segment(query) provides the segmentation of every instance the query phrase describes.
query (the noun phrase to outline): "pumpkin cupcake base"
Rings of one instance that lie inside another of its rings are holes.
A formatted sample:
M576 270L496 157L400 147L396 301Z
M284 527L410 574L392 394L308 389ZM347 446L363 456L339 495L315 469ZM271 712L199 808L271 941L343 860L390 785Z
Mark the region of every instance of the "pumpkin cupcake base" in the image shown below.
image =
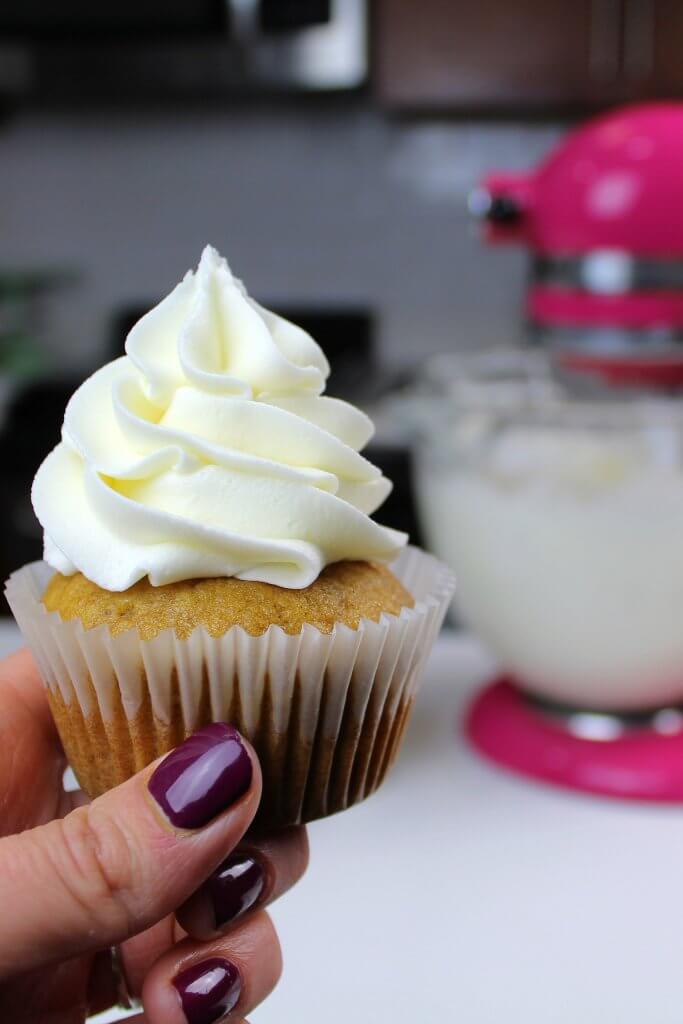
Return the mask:
M273 624L257 637L236 625L214 638L201 626L182 640L170 628L145 641L134 628L114 635L106 624L87 630L78 619L67 619L46 609L41 599L53 571L42 562L25 567L8 580L6 595L39 665L68 758L83 789L93 797L126 779L209 721L231 721L256 748L264 775L263 799L256 823L263 831L309 821L335 813L365 798L380 785L398 752L426 660L454 591L452 573L432 557L409 547L391 568L403 588L414 596L414 607L403 606L397 614L381 613L377 622L363 617L355 628L336 623L327 633L307 623L294 635Z

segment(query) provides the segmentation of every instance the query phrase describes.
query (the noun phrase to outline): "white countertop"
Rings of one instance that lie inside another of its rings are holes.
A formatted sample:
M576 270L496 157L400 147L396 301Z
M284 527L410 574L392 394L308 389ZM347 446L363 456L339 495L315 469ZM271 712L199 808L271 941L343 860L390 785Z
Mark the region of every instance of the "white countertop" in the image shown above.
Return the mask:
M683 992L680 985L683 918L683 808L630 805L574 795L521 781L486 765L466 747L457 726L469 696L491 668L475 642L446 632L437 644L400 760L384 787L364 805L311 827L312 862L307 878L273 908L285 954L285 975L273 996L250 1017L254 1024L456 1024L679 1024L683 1017ZM16 643L16 635L0 628L0 653Z
M309 876L273 909L285 953L285 974L276 992L252 1017L255 1024L356 1024L605 1024L679 1024L683 1018L683 991L680 983L683 922L683 808L632 805L579 796L516 779L482 762L464 743L458 725L469 696L491 669L475 642L444 633L434 652L400 760L382 790L365 804L311 828L312 858Z

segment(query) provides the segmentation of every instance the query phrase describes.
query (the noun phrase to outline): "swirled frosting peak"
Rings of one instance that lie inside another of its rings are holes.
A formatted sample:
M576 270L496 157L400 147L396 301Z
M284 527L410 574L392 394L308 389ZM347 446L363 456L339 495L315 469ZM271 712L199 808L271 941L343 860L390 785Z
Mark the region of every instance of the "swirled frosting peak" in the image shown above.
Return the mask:
M61 442L46 458L35 477L32 493L34 507L45 534L45 559L65 576L78 571L103 588L120 592L147 575L153 585L206 576L233 576L299 589L312 583L326 564L343 559L387 561L397 554L407 537L368 518L390 492L391 484L359 452L372 436L372 423L363 413L343 401L322 395L330 368L320 348L306 332L255 303L214 248L205 248L197 272L189 272L176 288L133 327L126 341L126 355L104 366L84 382L67 404Z

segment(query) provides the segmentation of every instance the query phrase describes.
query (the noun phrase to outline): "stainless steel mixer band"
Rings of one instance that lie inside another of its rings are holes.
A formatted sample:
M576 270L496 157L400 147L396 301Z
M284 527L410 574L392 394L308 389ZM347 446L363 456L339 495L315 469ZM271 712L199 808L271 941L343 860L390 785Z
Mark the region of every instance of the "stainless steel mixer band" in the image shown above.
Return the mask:
M587 708L581 709L523 692L523 698L531 708L545 718L562 726L565 731L580 738L606 741L616 739L628 734L637 734L645 731L658 733L662 735L671 735L683 732L683 706L672 706L650 710L626 711L606 711Z
M533 263L533 275L536 283L552 287L583 291L592 294L614 295L631 292L683 290L683 260L638 257L621 250L611 249L601 249L577 256L536 256Z
M683 329L669 325L661 325L633 328L620 326L568 325L558 325L540 324L532 322L528 328L528 335L535 343L543 345L549 344L559 348L566 346L571 349L607 354L616 354L633 350L643 355L654 354L665 351L671 346L683 346Z

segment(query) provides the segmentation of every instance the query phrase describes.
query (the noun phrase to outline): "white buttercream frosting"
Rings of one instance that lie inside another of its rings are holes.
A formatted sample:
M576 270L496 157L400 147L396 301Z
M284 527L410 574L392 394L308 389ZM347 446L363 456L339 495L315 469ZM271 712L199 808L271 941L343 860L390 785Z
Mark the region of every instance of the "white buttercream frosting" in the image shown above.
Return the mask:
M680 609L683 598L683 436L680 410L674 401L659 410L605 403L598 419L610 427L583 426L595 418L596 408L578 403L559 425L493 423L490 433L448 468L422 463L418 489L426 531L436 551L450 562L458 578L458 608L464 620L479 633L500 664L530 693L578 708L617 709L665 707L683 701L683 634Z
M366 415L342 400L322 396L330 368L320 348L306 332L255 303L216 251L207 246L198 267L133 327L126 340L126 355L97 371L75 392L66 409L61 442L46 458L35 477L32 493L34 508L45 533L45 559L65 576L78 571L108 591L122 591L146 575L154 586L196 577L233 576L297 589L311 584L327 564L343 559L390 561L406 542L406 535L379 525L369 517L390 492L391 484L359 451L372 437L373 425Z

